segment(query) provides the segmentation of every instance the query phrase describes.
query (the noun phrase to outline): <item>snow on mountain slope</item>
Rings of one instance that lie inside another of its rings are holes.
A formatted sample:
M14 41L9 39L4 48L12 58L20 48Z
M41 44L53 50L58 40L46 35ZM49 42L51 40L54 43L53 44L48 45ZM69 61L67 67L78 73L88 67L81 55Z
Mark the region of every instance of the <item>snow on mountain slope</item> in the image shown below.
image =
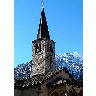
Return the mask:
M65 67L66 67L70 74L71 73L75 79L80 78L78 77L82 77L83 73L83 57L81 55L76 52L73 53L71 52L72 53L60 54L55 55L56 63L56 68L57 70L62 68Z
M70 74L72 74L75 79L79 78L83 76L83 58L79 53L75 52L74 53L70 52L72 53L60 54L55 55L56 65L56 70L58 70L64 67L68 69L66 70L68 70ZM19 64L15 69L14 67L14 79L18 79L23 77L27 77L31 75L32 61L28 62L24 64L23 62L23 64Z

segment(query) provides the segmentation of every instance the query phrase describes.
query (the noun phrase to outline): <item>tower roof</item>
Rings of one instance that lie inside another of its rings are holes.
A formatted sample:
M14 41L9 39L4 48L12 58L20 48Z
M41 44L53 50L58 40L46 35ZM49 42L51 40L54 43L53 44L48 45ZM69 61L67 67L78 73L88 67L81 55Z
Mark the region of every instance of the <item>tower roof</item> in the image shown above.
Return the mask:
M42 9L40 21L39 27L38 31L37 38L38 39L45 37L49 39L50 39L49 30L48 32L48 27L45 15L44 8L43 6Z

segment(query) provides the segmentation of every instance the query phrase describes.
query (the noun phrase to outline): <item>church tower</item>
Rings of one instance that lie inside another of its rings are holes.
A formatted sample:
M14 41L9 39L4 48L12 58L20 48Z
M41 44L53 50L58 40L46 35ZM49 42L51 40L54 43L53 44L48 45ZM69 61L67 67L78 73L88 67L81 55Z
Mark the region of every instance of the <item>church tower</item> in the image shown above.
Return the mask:
M42 9L40 21L39 27L38 31L37 38L36 40L32 41L32 76L34 75L41 74L53 71L55 71L56 67L55 60L55 43L54 41L50 39L50 37L49 33L46 19L44 9L44 7L42 7Z

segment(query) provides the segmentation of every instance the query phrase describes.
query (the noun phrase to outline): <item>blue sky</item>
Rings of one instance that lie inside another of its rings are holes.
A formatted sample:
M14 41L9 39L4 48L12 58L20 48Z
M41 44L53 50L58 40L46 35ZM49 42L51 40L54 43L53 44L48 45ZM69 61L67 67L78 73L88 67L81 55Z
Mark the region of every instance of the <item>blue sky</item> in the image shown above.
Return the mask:
M44 0L44 8L48 26L48 28L50 35L51 39L55 41L55 53L58 54L63 54L69 52L77 52L83 56L83 1L81 0ZM14 0L14 67L15 67L19 64L25 63L30 61L31 59L32 61L32 45L31 41L35 40L37 38L37 34L40 20L42 6L41 5L41 1L43 0Z

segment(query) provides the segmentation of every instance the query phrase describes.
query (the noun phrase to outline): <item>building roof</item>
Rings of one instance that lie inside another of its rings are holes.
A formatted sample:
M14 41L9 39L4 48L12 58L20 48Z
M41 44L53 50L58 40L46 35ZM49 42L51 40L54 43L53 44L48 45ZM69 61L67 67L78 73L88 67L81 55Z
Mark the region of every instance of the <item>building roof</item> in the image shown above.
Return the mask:
M21 87L19 86L24 87L29 86L33 86L36 85L34 86L45 83L46 82L51 79L62 71L63 71L68 74L71 79L74 80L73 76L70 74L66 68L62 68L64 69L57 70L54 72L48 72L44 74L41 74L35 75L30 78L22 78L15 81L15 86L17 86ZM67 77L63 78L59 76L59 78L58 76L55 80L54 78L52 82L51 81L52 84L57 81L63 79L63 80ZM66 80L68 80L67 78ZM50 86L50 83L49 84Z

